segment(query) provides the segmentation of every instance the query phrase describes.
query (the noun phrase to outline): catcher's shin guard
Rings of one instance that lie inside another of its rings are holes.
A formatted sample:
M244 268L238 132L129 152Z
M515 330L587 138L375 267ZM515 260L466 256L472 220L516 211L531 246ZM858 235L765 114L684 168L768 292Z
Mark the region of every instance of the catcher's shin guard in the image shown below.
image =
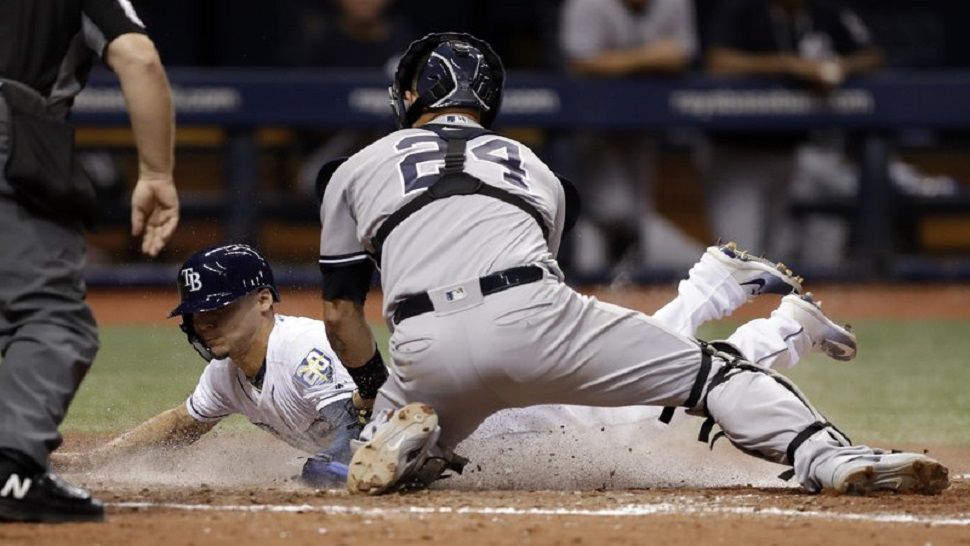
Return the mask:
M372 438L357 446L349 467L347 487L351 493L376 495L409 487L429 458L429 449L435 445L441 432L436 414L430 405L414 402L403 407L389 416L386 421L376 426Z

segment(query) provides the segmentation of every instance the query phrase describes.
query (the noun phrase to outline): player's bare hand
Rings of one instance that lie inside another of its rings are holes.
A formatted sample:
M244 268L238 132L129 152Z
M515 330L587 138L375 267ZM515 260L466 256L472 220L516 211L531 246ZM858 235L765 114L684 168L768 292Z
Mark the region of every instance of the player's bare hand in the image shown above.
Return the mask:
M133 237L142 236L141 252L152 257L156 257L169 241L179 221L179 200L172 176L157 175L159 176L143 176L139 178L132 195L131 225Z
M841 64L836 61L821 61L796 57L792 57L788 63L788 73L794 77L812 85L816 89L822 91L829 91L841 85L845 77L844 71Z

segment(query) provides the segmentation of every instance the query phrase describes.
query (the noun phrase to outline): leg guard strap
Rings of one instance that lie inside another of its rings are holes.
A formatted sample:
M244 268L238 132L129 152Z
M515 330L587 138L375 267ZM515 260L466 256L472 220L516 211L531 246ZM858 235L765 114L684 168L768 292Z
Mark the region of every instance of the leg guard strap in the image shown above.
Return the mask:
M701 343L701 364L696 378L689 395L683 406L687 408L694 408L700 401L711 370L711 353L706 344ZM674 414L675 407L665 407L662 411L659 420L665 424L669 424Z

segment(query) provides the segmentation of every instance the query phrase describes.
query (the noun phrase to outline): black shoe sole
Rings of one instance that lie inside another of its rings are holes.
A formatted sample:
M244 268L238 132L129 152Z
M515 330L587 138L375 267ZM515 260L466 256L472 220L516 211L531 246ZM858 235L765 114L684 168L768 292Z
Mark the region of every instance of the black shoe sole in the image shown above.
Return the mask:
M0 499L0 523L59 523L82 522L104 522L104 512L81 513L73 512L55 511L49 508L24 507L19 501L9 501Z

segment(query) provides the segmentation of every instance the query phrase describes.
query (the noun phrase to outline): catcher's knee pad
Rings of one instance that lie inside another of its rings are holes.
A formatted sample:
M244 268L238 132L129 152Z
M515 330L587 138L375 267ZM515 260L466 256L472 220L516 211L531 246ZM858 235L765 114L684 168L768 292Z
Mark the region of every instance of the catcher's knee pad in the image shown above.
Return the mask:
M716 352L730 355L736 359L746 359L746 357L736 345L727 340L714 340L706 343L710 348Z
M695 379L688 397L682 405L690 413L698 413L703 414L703 402L706 398L706 393L710 388L711 379L719 374L727 363L740 358L740 353L732 344L717 342L710 343L703 341L699 341L699 346L701 353L701 360L697 375ZM670 422L675 412L675 407L665 407L661 413L659 420L666 424ZM720 349L734 349L730 352L725 352Z

